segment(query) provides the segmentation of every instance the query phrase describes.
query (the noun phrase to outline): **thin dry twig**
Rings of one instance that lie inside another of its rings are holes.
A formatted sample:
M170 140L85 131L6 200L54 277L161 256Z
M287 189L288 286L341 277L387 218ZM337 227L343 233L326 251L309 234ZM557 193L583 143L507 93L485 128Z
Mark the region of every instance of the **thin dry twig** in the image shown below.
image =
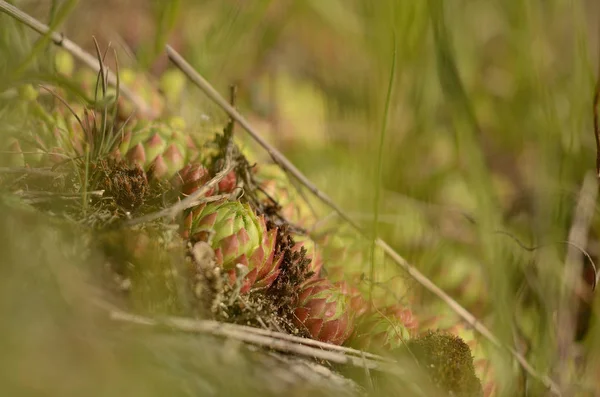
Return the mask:
M166 326L178 331L210 334L215 336L226 337L262 347L267 347L282 352L291 353L307 357L320 359L339 364L351 365L362 368L374 369L393 372L391 367L392 361L382 358L376 361L371 359L352 356L336 351L312 347L306 344L288 340L282 338L286 334L280 334L282 337L276 337L277 332L271 331L269 335L255 332L257 328L233 324L222 323L211 320L195 320L187 318L175 317L164 318L159 320L132 314L117 310L110 310L109 315L112 320L148 326Z
M297 336L285 333L274 331L267 329L260 329L252 327L247 327L246 331L260 335L266 336L317 348L323 349L360 357L365 357L376 361L385 362L393 362L393 361L384 357L371 353L343 346L334 345L316 340Z
M312 192L316 196L332 208L346 221L358 228L358 225L349 217L342 210L334 201L321 191L299 170L281 153L267 142L234 107L215 90L210 83L199 74L195 70L181 55L170 46L166 46L166 50L169 57L174 64L184 72L191 81L204 91L207 96L225 110L225 112L248 132L254 140L258 142L269 154L274 162L290 173Z
M231 171L235 168L235 165L228 155L225 167L208 182L196 191L184 199L165 209L139 217L125 222L125 226L132 226L155 220L160 218L167 217L173 218L180 212L199 204L203 202L213 201L215 199L210 197L204 199L202 196L218 183Z
M469 325L494 345L499 348L503 348L509 351L522 367L526 371L533 377L540 381L553 393L558 396L562 395L558 386L555 382L546 375L538 373L528 362L526 358L512 347L502 344L496 336L472 314L421 273L398 254L384 241L378 238L378 245L415 280L429 291L433 293L441 299Z
M101 70L100 66L97 59L70 40L62 33L51 31L49 27L16 7L2 0L0 0L0 11L4 12L39 33L43 35L50 33L50 38L54 44L64 49L97 73ZM151 109L142 99L127 87L121 83L118 85L116 76L112 71L107 71L108 82L112 87L117 87L122 95L132 102L135 108L146 114L151 114Z
M375 354L355 349L348 347L335 345L312 339L297 336L286 333L265 329L242 325L218 322L211 320L200 320L181 318L180 319L192 322L198 324L202 324L209 328L217 326L222 329L230 329L242 332L281 340L297 344L305 345L323 350L327 350L357 357L365 357L368 359L383 363L394 363L394 360ZM112 315L112 313L124 313L124 312L106 301L100 300L95 300L94 303L101 308L107 311Z
M196 85L212 100L220 106L230 117L238 122L248 133L252 138L264 148L278 165L290 173L317 197L331 208L344 220L364 236L369 235L329 197L321 191L299 170L281 153L267 142L242 115L233 108L181 55L170 46L166 46L166 52L171 61ZM421 285L442 300L465 321L469 324L478 332L497 347L507 349L524 369L533 377L538 380L555 395L562 395L556 383L546 375L538 373L528 362L525 357L511 347L503 344L494 334L473 315L409 263L388 244L377 236L374 243L380 248L393 260Z
M231 194L218 194L220 195L215 195L208 197L201 198L195 201L188 204L183 210L197 206L204 203L218 201L226 199L231 199Z

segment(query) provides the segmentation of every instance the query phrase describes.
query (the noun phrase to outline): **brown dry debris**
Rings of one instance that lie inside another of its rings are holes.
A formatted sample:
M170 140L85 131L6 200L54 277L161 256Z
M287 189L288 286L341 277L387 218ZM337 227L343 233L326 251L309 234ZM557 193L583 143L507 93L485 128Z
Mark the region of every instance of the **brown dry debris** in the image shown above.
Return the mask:
M298 291L298 286L300 285L311 276L309 270L310 259L305 257L306 250L296 251L291 250L295 244L294 240L287 230L287 226L283 225L278 228L276 255L283 254L283 260L281 264L281 272L267 292L271 295L281 308L289 308L292 303L297 299ZM273 226L270 221L268 227Z
M101 160L98 167L104 175L99 182L99 187L105 190L108 196L112 196L118 205L128 210L132 210L143 204L149 189L148 179L146 173L137 164L133 167L128 166L125 162L110 162L105 160Z

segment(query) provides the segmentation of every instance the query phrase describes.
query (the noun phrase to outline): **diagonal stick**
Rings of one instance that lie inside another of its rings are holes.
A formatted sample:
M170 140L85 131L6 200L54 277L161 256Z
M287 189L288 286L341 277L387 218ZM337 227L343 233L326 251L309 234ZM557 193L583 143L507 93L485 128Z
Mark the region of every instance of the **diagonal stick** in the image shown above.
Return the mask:
M132 226L152 221L164 217L175 217L180 212L197 204L200 199L203 202L212 201L210 197L206 198L202 198L202 196L218 183L230 172L235 168L235 164L228 158L228 159L222 170L218 173L208 182L196 191L182 200L169 207L125 222L125 226Z
M195 71L193 67L176 51L172 47L167 45L166 50L169 57L192 81L195 84L205 92L209 98L222 107L229 116L243 127L269 154L276 163L289 172L305 186L316 196L332 208L346 221L360 231L360 227L351 218L347 216L339 206L330 198L310 182L287 158L260 136L260 135L240 113L233 107L213 88L211 84Z
M383 371L395 372L403 369L392 366L394 362L386 360L384 357L372 355L372 359L365 356L348 355L338 350L328 350L280 337L287 334L272 332L268 333L256 333L251 327L217 322L212 320L195 320L188 318L172 317L157 319L131 314L118 310L111 310L109 314L111 320L147 326L165 326L179 331L191 333L204 333L239 340L243 342L277 350L281 352L291 353L303 356L325 360L339 364L376 369Z
M364 230L345 213L334 201L318 188L280 152L269 144L239 112L235 109L175 50L167 44L166 51L168 56L173 63L184 72L191 81L204 91L207 96L221 107L230 117L241 125L269 154L277 164L289 172L316 196L334 210L341 218L352 226L360 233L365 236L367 235ZM398 265L425 288L442 300L465 321L484 337L497 347L507 349L525 370L533 377L538 380L554 394L558 396L562 395L557 384L546 375L538 373L528 362L525 357L511 347L503 345L495 335L472 314L420 272L383 240L375 236L375 244L379 247Z

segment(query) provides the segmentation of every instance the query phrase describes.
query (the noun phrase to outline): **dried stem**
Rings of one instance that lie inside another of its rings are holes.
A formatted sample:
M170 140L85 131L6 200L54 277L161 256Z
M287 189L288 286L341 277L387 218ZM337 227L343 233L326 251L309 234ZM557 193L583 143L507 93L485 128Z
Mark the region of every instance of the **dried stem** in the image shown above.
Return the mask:
M368 237L367 233L338 206L335 202L319 189L279 151L268 143L241 114L234 109L182 56L171 47L167 45L166 50L171 61L185 73L190 80L205 92L207 96L221 107L233 119L248 132L251 137L264 148L278 165L290 173L317 197L335 211L340 217L363 235ZM409 263L381 238L376 237L375 242L382 250L421 285L442 300L466 322L497 347L507 349L525 370L533 377L537 379L555 395L562 395L556 383L546 375L538 373L528 362L525 357L518 352L512 347L502 344L496 336L472 314Z
M212 201L212 198L202 198L202 196L218 183L230 172L235 168L234 162L228 157L225 167L208 182L192 194L168 208L133 219L124 223L127 226L132 226L155 220L164 217L174 218L179 212L203 202Z
M166 326L182 332L205 333L217 336L230 338L263 347L267 347L282 352L291 353L307 357L325 360L333 363L351 365L362 368L376 369L384 371L391 371L390 365L394 362L372 354L357 351L358 355L348 355L336 350L340 346L323 344L331 349L325 350L323 346L313 347L303 342L311 340L295 337L301 341L290 339L291 335L241 325L222 323L211 320L196 320L187 318L175 317L164 318L159 320L131 314L118 310L110 310L110 316L112 320L148 326Z
M49 27L12 5L7 3L6 1L0 0L0 10L21 22L42 35L49 34L50 38L54 44L64 49L97 73L100 72L101 68L96 58L68 39L61 33L55 31L51 31ZM117 87L122 95L132 102L135 107L144 114L150 114L151 111L148 105L137 95L127 87L122 84L117 84L117 77L113 72L107 71L108 82L112 87Z
M225 110L225 112L249 133L255 141L265 149L276 163L289 172L305 186L316 196L332 208L346 221L358 228L358 225L344 213L342 209L330 198L311 183L305 175L299 170L281 153L267 142L250 124L250 123L215 90L210 83L194 70L192 66L176 51L171 47L167 45L166 50L168 55L172 62L184 72L191 81L204 91L207 96Z

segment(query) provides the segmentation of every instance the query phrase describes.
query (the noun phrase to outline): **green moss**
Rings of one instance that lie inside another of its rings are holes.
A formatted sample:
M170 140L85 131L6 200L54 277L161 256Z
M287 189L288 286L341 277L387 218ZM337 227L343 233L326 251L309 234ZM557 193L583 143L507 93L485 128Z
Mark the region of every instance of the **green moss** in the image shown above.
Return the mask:
M439 331L429 331L409 341L406 346L417 360L419 364L429 375L435 385L445 390L453 396L460 397L476 397L483 396L482 386L476 375L470 348L461 338L451 334Z

